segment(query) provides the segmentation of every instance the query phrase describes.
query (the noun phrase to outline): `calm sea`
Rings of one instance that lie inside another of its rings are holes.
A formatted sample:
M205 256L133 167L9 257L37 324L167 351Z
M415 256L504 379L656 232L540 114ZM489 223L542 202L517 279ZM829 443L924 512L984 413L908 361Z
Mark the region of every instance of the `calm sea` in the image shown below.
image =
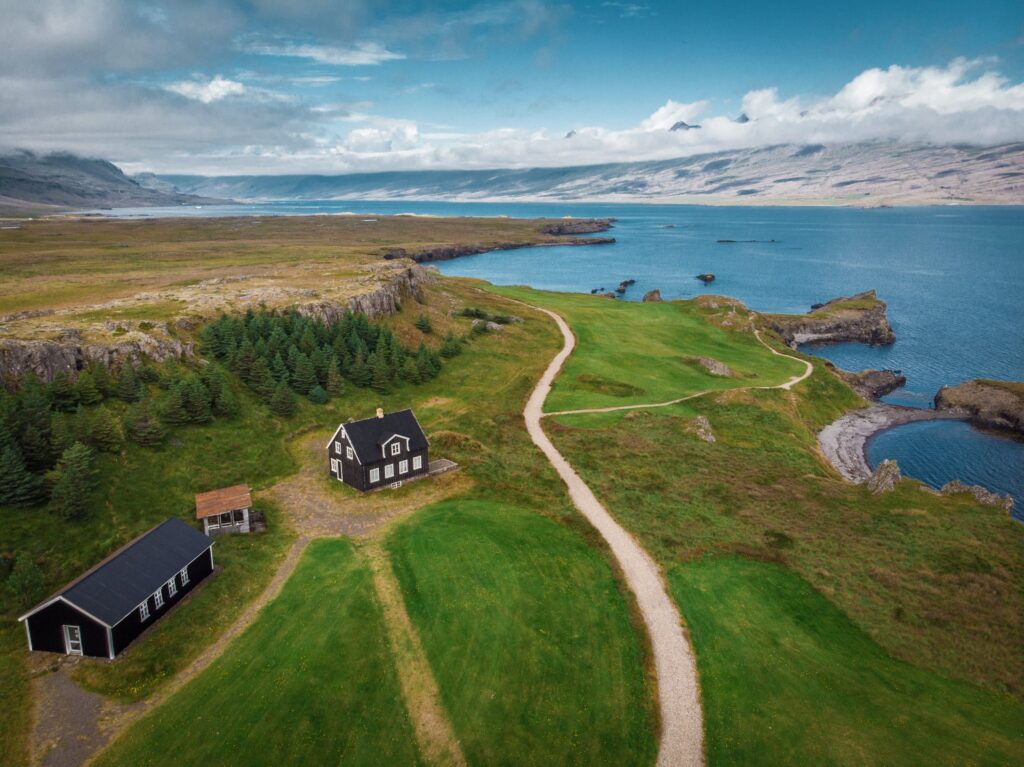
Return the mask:
M936 207L879 209L719 207L650 205L332 201L116 211L117 215L199 215L354 213L536 217L616 217L616 244L591 247L551 247L489 253L438 264L443 273L482 278L498 284L525 284L541 289L584 292L613 288L624 279L636 279L624 298L638 301L646 291L658 287L666 300L713 292L739 298L756 311L801 313L817 302L874 288L886 302L898 342L880 349L853 344L814 347L812 351L849 370L886 367L901 370L908 380L905 388L885 399L903 405L929 408L937 388L977 377L1024 380L1024 207ZM1013 495L1024 514L1024 442L995 438L954 422L927 422L896 428L872 440L868 451L871 462L897 457L905 473L937 486L953 477ZM694 278L705 271L717 275L709 287Z

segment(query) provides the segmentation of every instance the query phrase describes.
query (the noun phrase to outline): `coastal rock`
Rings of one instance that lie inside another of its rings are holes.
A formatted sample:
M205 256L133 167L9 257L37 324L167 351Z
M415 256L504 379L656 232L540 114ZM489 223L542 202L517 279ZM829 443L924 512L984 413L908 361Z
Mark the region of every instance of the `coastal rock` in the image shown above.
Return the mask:
M705 283L709 283L715 281L715 275L711 273L703 273L696 276L696 280L697 279Z
M835 298L804 315L763 315L768 327L775 331L792 347L805 343L861 342L871 345L885 345L895 342L895 335L887 319L887 304L878 299L873 289L848 297Z
M952 387L944 387L935 395L935 409L967 416L974 424L984 427L1007 430L1024 434L1024 383L983 379L977 379Z
M857 372L846 371L836 367L830 363L826 363L839 377L859 394L866 399L874 401L892 392L906 384L906 378L898 371L887 369L880 370L868 369Z
M601 218L599 219L565 219L544 226L540 231L545 234L555 235L582 234L602 232L612 229L615 218Z
M896 488L901 479L901 472L897 462L891 459L886 459L879 464L868 479L866 485L869 491L874 494L878 494L890 492Z
M613 299L617 297L616 293L608 291L604 292L597 294L601 297Z
M709 421L705 416L701 415L694 418L691 423L691 430L697 437L706 442L712 444L717 441Z
M660 289L654 289L644 294L641 302L662 302L663 300Z
M382 253L383 259L390 260L408 258L417 263L423 263L453 259L470 255L475 255L500 250L508 250L545 245L583 246L616 243L615 237L573 237L550 241L542 241L534 243L512 242L499 243L492 245L449 245L425 248L411 251L401 247L384 249Z
M967 485L957 480L945 484L939 492L944 495L967 493L971 495L981 504L1001 508L1008 512L1012 512L1014 507L1014 501L1012 497L995 493L981 486L975 485Z

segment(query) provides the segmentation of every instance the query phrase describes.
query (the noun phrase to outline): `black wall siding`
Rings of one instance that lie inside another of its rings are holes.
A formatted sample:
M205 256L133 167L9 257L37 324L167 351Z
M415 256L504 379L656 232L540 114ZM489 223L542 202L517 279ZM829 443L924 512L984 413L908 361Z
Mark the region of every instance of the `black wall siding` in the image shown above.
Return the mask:
M83 613L65 602L59 600L25 619L31 638L33 650L54 652L64 654L66 650L64 640L63 625L78 625L81 630L84 656L109 658L106 626Z

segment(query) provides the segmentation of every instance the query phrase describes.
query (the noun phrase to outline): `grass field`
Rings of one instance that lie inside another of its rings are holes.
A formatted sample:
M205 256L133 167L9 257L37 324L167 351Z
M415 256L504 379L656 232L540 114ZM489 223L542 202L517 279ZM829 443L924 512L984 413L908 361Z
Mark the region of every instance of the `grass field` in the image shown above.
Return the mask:
M692 640L699 649L698 664L702 684L709 764L834 765L920 764L937 765L1009 765L1024 762L1024 705L994 696L968 684L948 680L888 656L832 604L793 573L777 565L731 557L708 557L675 568L668 574L672 590L683 610Z
M701 308L693 302L642 303L613 301L589 295L543 293L525 288L493 288L497 293L560 312L577 335L577 346L554 385L544 408L549 412L667 401L701 391L778 384L804 371L800 363L771 354L752 334L727 330L708 323ZM713 376L691 358L709 357L729 366L734 377Z
M494 502L458 500L428 508L395 529L387 544L410 616L418 630L468 762L479 765L642 765L652 763L655 751L650 694L645 684L643 655L624 600L604 559L575 535L537 514Z
M212 764L223 765L411 765L419 763L413 732L401 699L367 565L354 555L351 545L341 539L312 542L279 597L264 609L255 623L205 672L172 697L166 706L134 725L97 763L129 767Z

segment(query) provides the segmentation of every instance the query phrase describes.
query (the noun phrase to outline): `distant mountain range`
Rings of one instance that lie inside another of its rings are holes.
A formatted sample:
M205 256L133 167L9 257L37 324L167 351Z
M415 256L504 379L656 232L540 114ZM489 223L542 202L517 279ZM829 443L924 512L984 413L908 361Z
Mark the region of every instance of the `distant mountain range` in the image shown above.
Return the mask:
M545 201L672 202L720 204L798 204L835 203L861 205L951 203L1024 204L1024 142L991 147L860 143L831 145L787 145L717 152L669 160L557 168L386 172L382 173L222 176L143 174L130 178L109 162L61 154L40 156L24 151L0 157L0 209L43 209L182 205L227 201L358 199L530 200Z
M107 207L163 206L206 202L194 196L177 192L172 189L158 190L142 186L127 176L113 164L104 160L88 159L65 153L39 155L25 150L0 155L0 211L24 212Z

